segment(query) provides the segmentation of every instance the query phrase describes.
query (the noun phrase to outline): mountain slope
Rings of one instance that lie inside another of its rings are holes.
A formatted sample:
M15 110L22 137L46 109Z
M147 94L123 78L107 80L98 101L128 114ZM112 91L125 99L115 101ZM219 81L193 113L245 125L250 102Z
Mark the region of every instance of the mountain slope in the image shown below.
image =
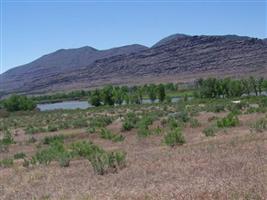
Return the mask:
M29 92L28 88L34 86L36 86L37 91L41 84L47 81L49 85L50 80L55 78L59 80L66 75L72 72L78 73L81 68L87 65L92 63L98 59L101 59L114 56L116 55L129 54L141 51L147 49L147 47L140 45L135 44L106 50L98 50L87 46L75 49L62 49L47 55L45 55L38 59L28 64L17 67L10 70L1 75L0 76L0 92L3 91L7 93L12 92Z
M150 48L136 45L125 48L120 48L103 51L99 51L89 47L83 47L87 50L79 53L80 49L76 49L75 54L71 53L73 59L69 59L68 50L61 50L49 55L41 57L46 60L36 61L25 66L19 67L2 74L0 78L2 81L0 89L6 93L15 92L42 92L72 89L77 89L101 86L105 84L134 84L154 82L187 81L191 81L199 77L206 77L210 75L221 76L241 76L256 75L267 76L267 46L266 41L254 38L244 37L234 35L216 36L192 36L177 34L163 39Z

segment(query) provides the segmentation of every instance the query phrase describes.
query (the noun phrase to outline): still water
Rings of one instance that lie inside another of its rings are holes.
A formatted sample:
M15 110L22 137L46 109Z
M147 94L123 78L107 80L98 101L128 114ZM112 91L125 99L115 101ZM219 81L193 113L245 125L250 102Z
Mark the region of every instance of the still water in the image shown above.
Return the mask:
M52 103L38 104L37 107L42 111L54 110L59 109L86 109L94 106L91 105L91 104L86 101L63 101L65 102ZM179 101L180 97L173 97L172 100L172 102L176 102ZM151 103L151 100L149 99L145 99L144 98L143 103ZM155 100L155 102L158 102L158 100Z

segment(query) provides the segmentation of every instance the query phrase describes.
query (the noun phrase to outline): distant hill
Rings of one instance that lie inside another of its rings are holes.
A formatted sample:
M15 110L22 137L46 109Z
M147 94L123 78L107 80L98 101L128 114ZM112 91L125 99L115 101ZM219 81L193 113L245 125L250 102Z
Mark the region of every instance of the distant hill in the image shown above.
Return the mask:
M161 40L150 48L140 45L132 45L106 50L97 50L91 47L84 47L76 49L63 49L44 56L28 64L11 69L0 76L0 92L7 94L15 92L24 93L37 93L77 89L83 89L97 87L107 84L135 84L155 82L190 82L200 77L215 76L219 77L226 76L247 76L251 75L262 76L267 76L267 40L233 35L217 36L192 36L181 34L175 34Z

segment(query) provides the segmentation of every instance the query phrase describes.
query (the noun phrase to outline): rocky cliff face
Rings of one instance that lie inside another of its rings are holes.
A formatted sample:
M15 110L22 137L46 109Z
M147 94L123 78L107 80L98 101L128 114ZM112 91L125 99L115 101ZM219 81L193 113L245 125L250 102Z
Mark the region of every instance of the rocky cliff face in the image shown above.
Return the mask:
M14 92L23 92L27 93L55 91L59 90L88 88L101 86L107 84L133 84L154 82L187 81L191 81L198 77L217 76L247 76L252 75L267 76L267 45L266 40L232 35L220 36L190 36L178 34L167 37L150 48L139 45L134 45L102 51L99 51L90 47L84 47L79 49L65 50L60 50L56 52L45 56L29 64L12 69L0 76L0 91L7 93Z

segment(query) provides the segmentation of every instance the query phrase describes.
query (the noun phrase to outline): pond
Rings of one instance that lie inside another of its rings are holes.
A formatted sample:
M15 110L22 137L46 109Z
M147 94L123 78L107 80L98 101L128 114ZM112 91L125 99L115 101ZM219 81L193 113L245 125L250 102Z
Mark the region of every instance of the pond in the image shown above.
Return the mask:
M94 106L87 102L89 101L66 101L62 102L52 103L38 104L36 107L40 109L40 111L45 111L61 109L86 109ZM180 97L172 97L172 102L175 102L179 101ZM144 99L143 102L144 104L149 103L151 103L151 100L149 99ZM154 101L157 102L158 102L158 99Z

